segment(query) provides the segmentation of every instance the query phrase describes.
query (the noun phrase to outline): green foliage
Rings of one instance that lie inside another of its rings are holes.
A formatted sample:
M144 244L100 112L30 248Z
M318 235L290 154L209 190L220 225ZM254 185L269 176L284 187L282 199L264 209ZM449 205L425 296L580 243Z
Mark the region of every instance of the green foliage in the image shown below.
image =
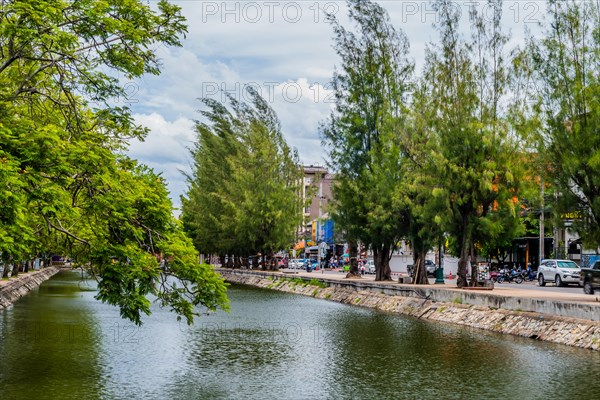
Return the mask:
M423 174L417 184L432 194L431 201L424 203L424 214L430 216L450 238L451 252L459 256L459 286L465 283L467 259L483 248L503 246L522 229L519 212L518 197L521 193L525 174L522 162L527 156L517 140L509 111L518 112L518 107L505 107L504 104L511 104L503 46L509 39L500 31L501 1L489 1L493 17L491 23L485 23L485 17L472 10L472 37L469 42L461 37L458 24L459 14L450 0L439 0L434 4L441 17L438 29L441 39L439 45L432 45L427 52L423 78L415 96L415 103L423 114L415 118L418 133L422 136L420 143L428 142L425 148L429 155L418 170Z
M209 267L198 265L197 254L172 215L172 207L163 179L148 168L123 155L130 137L144 137L146 130L134 124L128 109L108 106L114 97L125 94L118 81L108 74L120 73L130 79L148 73L158 74L158 59L152 48L160 44L179 45L179 35L186 31L178 7L163 1L158 2L158 12L139 1L4 1L0 7L0 184L0 252L5 259L15 261L27 260L36 255L62 254L72 257L99 280L98 299L119 306L122 316L140 324L142 314L150 314L150 295L191 322L200 305L212 310L218 307L227 308L226 285ZM161 268L157 260L161 254L169 261ZM98 108L90 110L92 100Z
M527 61L537 85L537 91L532 94L540 113L541 126L537 138L545 180L557 194L549 199L553 204L558 221L562 212L582 211L583 218L574 222L573 227L581 236L587 246L594 248L600 246L600 62L600 7L597 1L552 0L548 2L549 24L544 38L531 39Z
M198 141L192 152L194 159L194 170L188 181L189 187L186 198L182 199L183 221L197 248L204 253L247 255L259 253L270 255L279 250L287 248L293 242L295 230L301 222L299 191L301 179L301 172L296 151L289 148L282 135L278 118L274 112L256 91L250 89L251 104L241 103L229 97L230 109L224 105L209 99L203 100L208 109L202 112L207 122L197 123Z
M328 287L328 284L324 282L313 278L307 283L312 286L316 286L321 288L325 288Z
M0 83L0 101L19 102L35 105L38 109L32 112L42 112L50 106L60 107L67 124L79 124L79 106L88 101L104 106L100 114L108 121L123 128L133 128L128 110L108 107L108 101L118 96L126 96L125 90L119 83L117 78L109 76L109 72L119 72L129 79L148 73L159 74L159 60L154 48L161 44L180 46L179 36L186 31L180 8L164 0L158 1L158 11L154 13L145 2L134 0L111 0L99 2L92 0L73 1L9 0L3 1L0 11ZM42 102L50 101L42 108Z
M305 286L309 283L303 279L299 278L290 278L286 280L294 285L300 285Z
M350 0L348 4L350 20L356 25L356 33L344 28L333 15L328 16L335 33L335 49L341 59L341 70L333 77L333 85L336 95L335 109L330 118L322 127L323 144L328 148L332 168L337 172L334 194L333 218L351 242L360 241L374 251L377 269L376 280L390 279L389 259L396 243L403 234L404 205L395 201L394 192L403 179L402 169L401 134L404 127L405 113L404 101L412 75L413 64L408 58L408 41L403 33L394 29L391 25L386 11L380 6L370 1ZM353 253L355 246L350 245L351 259L357 257ZM358 273L354 262L351 266L351 272Z

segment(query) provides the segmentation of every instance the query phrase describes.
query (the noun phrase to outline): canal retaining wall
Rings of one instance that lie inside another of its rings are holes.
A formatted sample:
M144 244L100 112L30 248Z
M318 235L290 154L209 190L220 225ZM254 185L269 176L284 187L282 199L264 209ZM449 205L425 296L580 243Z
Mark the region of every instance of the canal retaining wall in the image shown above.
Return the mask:
M507 309L502 306L511 305L508 300L492 299L488 294L446 290L447 294L441 295L442 289L409 287L405 285L379 285L373 283L287 276L277 273L219 269L218 271L227 282L248 285L318 298L342 303L371 308L386 312L401 314L433 321L451 323L500 333L513 335L600 351L600 322L596 319L577 318L536 311L527 311L523 308ZM516 305L529 306L537 306L544 310L564 309L568 306L546 305L538 303L546 300L538 300L534 303L522 298L513 300ZM575 310L578 305L570 305Z
M25 273L21 273L16 277L6 282L2 282L0 285L0 309L5 308L25 295L30 291L38 287L43 282L48 279L59 271L59 268L55 267L49 267L41 270Z

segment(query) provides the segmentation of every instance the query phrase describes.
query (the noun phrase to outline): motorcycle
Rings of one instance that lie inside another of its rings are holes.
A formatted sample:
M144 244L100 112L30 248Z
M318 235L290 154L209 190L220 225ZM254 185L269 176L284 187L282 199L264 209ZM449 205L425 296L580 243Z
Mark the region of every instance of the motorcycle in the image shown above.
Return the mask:
M523 279L523 281L533 281L537 280L536 274L531 269L529 270L524 270L520 272L520 274Z
M496 282L499 283L510 283L514 282L515 283L520 284L524 281L523 277L518 271L514 270L503 269L501 270L500 270L496 278Z

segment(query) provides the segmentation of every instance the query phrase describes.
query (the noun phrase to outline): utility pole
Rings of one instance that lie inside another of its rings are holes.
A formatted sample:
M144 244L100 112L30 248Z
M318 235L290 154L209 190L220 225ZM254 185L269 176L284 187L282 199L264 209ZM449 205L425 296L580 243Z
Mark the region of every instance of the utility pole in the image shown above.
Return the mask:
M544 223L544 207L545 209L544 200L544 188L543 179L540 175L540 181L541 201L539 229L539 253L538 266L544 258L544 240L545 236L544 231L545 230ZM526 267L527 265L529 260L526 260Z
M321 241L319 241L319 237L323 228L321 219L322 203L322 186L324 177L321 177L319 184L319 199L318 208L317 231L317 243L318 247L317 249L318 257L317 261L322 274L324 273L323 269L321 265L322 240L323 238L321 234Z

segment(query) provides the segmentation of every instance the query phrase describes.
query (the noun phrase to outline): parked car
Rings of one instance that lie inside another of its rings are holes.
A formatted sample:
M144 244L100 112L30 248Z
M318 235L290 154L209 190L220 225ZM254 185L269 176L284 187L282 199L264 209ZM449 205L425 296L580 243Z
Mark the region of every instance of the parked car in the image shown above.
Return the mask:
M435 276L435 271L437 267L432 260L425 260L425 266L427 273L428 276Z
M598 260L589 268L581 268L580 277L580 286L583 286L584 293L589 294L594 294L595 289L600 289L600 260Z
M574 261L568 260L547 259L547 260L542 261L538 269L537 277L539 286L545 286L547 282L554 282L556 286L562 286L569 283L580 284L580 275L581 269Z
M367 260L365 268L367 274L375 274L376 272L375 264L373 259L368 259L370 260Z

